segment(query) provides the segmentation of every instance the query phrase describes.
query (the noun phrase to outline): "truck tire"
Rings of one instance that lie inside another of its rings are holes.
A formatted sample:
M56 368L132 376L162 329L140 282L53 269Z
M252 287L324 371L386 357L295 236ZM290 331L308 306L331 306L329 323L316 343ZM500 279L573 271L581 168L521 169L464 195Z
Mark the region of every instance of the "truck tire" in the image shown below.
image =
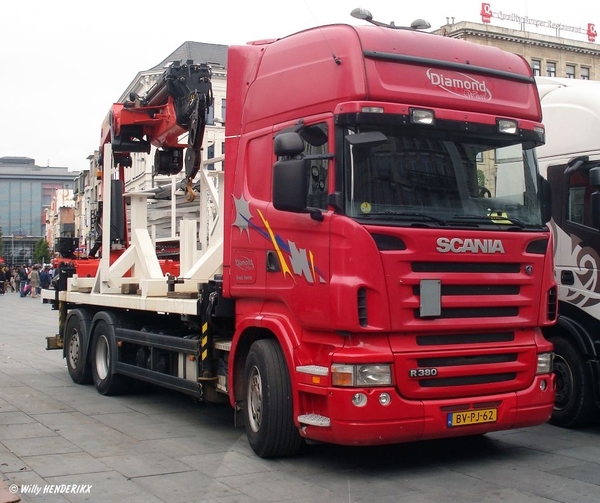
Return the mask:
M115 355L116 349L116 340L113 326L108 324L103 320L99 320L96 325L93 332L91 357L92 363L92 373L94 384L98 392L103 395L117 395L124 394L130 391L134 380L128 376L113 373L111 362Z
M555 357L554 362L554 370L556 378L556 396L553 414L549 422L555 425L567 428L572 428L584 426L592 422L597 411L594 401L590 378L585 361L575 345L567 339L560 337L555 337L550 339L554 346Z
M77 309L71 312L66 325L65 334L65 357L69 374L74 383L81 384L88 384L92 383L92 368L87 353L89 328L90 320L84 311Z
M270 339L263 339L252 343L245 365L245 379L244 414L246 433L250 444L255 453L262 458L292 456L298 453L303 440L294 424L292 397L290 378L285 360L278 342Z

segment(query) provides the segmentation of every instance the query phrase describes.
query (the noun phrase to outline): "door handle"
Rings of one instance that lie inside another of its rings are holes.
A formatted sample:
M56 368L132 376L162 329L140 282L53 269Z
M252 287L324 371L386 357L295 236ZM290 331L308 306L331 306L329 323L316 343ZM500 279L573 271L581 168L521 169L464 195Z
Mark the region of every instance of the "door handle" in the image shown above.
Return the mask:
M268 250L266 254L266 268L267 272L281 272L281 268L277 254L274 250Z
M567 270L563 270L560 277L562 286L563 285L574 285L575 282L574 277L573 271Z

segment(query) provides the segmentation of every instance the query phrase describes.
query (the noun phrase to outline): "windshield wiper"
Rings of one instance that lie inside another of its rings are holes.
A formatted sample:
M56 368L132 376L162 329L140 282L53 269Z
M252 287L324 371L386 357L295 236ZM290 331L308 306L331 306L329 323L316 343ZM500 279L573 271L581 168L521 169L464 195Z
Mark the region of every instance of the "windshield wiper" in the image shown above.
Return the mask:
M387 217L394 218L401 217L412 218L416 217L430 222L434 222L442 226L446 226L447 222L443 219L437 218L425 213L417 212L404 212L388 210L383 212L372 212L359 215L357 218L361 218L366 217L366 218L375 217Z
M528 226L525 223L517 219L511 217L503 216L474 215L473 215L454 215L450 221L449 219L449 223L451 223L455 220L470 221L480 223L491 223L499 225L501 224L512 225L516 226L519 228L524 228Z

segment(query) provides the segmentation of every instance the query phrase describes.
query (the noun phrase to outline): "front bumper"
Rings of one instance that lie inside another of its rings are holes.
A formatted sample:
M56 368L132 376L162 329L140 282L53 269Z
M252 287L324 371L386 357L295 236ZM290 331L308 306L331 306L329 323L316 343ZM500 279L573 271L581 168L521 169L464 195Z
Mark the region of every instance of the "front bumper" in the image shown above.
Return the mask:
M326 394L319 388L322 410L317 413L306 408L298 417L298 426L304 438L335 444L360 446L389 444L448 437L471 435L543 424L550 418L553 410L555 390L554 374L536 375L531 386L526 389L516 392L466 398L422 401L403 399L393 387L361 389L353 388L328 388ZM448 426L448 414L455 411L478 410L483 409L497 409L497 417L494 422L452 427ZM352 397L359 391L367 396L366 405L357 408L352 402ZM382 405L378 398L381 393L388 393L392 397L389 405ZM309 416L317 416L323 419L318 426L317 421L302 422ZM313 403L309 400L300 401L306 404Z

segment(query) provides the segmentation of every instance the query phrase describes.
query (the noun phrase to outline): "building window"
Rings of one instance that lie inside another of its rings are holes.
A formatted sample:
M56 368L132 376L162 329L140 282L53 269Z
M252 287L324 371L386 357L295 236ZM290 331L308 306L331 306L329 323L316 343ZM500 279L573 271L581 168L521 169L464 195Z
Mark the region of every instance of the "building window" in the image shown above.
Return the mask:
M206 124L209 125L214 125L214 102L213 100L213 104L209 106L208 113L206 119Z
M215 148L214 143L211 143L206 149L206 155L205 160L208 161L215 158ZM211 171L215 170L215 163L211 163L206 166L206 170Z
M226 119L226 98L222 98L221 103L221 117L222 121L225 121Z
M590 78L590 69L587 67L581 67L581 79L585 80L589 80Z
M556 63L552 62L547 62L546 67L546 75L549 77L556 77Z
M534 76L541 76L541 62L540 60L532 59L531 66Z
M569 64L567 64L566 67L566 77L569 78L574 79L575 77L575 65Z

